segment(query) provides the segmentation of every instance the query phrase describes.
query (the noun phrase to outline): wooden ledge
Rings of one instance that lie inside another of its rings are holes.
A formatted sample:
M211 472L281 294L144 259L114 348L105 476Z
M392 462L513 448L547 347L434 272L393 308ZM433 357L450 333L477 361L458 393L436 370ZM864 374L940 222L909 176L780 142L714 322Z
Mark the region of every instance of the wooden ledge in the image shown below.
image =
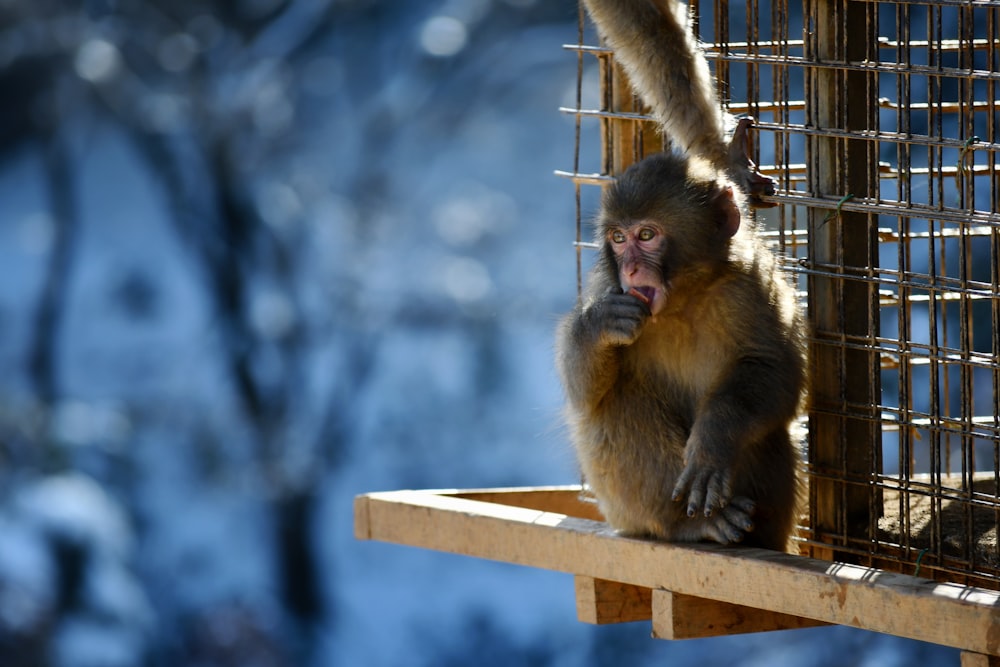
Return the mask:
M579 500L579 486L475 490L399 491L359 495L355 500L355 536L576 574L578 614L582 620L595 623L652 619L656 637L683 638L831 624L845 625L955 647L971 653L963 655L963 664L997 664L1000 653L1000 592L934 581L873 569L760 549L703 544L681 545L619 537L602 522L594 505Z

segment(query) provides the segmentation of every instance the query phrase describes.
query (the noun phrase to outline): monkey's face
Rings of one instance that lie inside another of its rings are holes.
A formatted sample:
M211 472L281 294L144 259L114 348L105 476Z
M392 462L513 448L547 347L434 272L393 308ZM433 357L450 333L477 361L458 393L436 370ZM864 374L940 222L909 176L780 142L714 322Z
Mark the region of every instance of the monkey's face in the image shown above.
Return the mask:
M606 241L612 252L618 269L618 278L624 292L632 294L646 303L654 316L662 309L666 301L667 286L664 282L662 262L666 246L666 236L662 227L657 223L650 221L640 221L630 226L613 226L608 229Z

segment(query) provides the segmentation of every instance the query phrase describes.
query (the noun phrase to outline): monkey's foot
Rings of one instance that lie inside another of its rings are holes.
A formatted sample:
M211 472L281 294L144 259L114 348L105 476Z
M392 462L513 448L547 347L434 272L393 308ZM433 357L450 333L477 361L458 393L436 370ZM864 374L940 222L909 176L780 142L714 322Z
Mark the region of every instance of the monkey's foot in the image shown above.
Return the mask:
M711 539L721 544L731 544L741 542L747 533L755 529L752 517L756 509L756 504L748 498L739 496L733 498L722 510L715 513L710 517L706 517L705 538Z
M754 125L754 119L750 117L743 117L738 120L729 145L729 163L728 174L747 197L749 205L755 208L767 208L777 206L775 202L764 201L761 197L775 194L774 180L756 171L756 166L750 157L749 129Z
M689 542L712 541L725 545L741 543L755 527L752 517L756 511L756 504L746 497L738 496L731 499L727 505L708 516L697 514L692 517L679 516L664 530L651 531L654 535L673 542Z

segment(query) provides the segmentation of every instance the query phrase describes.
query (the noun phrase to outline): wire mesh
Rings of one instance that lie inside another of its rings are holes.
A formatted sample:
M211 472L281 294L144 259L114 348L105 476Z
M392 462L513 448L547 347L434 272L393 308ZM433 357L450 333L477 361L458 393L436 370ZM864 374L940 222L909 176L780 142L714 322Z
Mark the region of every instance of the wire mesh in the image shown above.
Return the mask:
M690 11L726 106L732 114L749 114L756 119L755 162L778 182L777 208L759 212L761 227L797 283L809 313L812 379L805 472L809 482L809 506L802 530L802 551L811 555L959 582L1000 588L1000 366L1000 232L996 93L1000 77L1000 3L972 0L875 1L859 0L692 0ZM563 110L576 118L576 146L572 171L559 173L574 181L577 201L576 242L579 281L591 258L588 223L603 184L641 156L667 147L581 10L578 43L567 47L578 55L579 73L576 107Z

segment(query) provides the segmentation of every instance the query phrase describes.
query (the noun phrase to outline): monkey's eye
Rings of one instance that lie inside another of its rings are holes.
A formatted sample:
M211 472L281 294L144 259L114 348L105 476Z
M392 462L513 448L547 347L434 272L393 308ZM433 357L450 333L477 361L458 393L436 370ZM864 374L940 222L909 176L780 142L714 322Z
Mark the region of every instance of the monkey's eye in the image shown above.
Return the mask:
M656 231L650 228L644 228L639 231L638 236L639 241L649 241L653 239L656 235Z
M615 230L610 233L610 238L612 242L617 244L624 243L626 239L626 235L620 230Z

